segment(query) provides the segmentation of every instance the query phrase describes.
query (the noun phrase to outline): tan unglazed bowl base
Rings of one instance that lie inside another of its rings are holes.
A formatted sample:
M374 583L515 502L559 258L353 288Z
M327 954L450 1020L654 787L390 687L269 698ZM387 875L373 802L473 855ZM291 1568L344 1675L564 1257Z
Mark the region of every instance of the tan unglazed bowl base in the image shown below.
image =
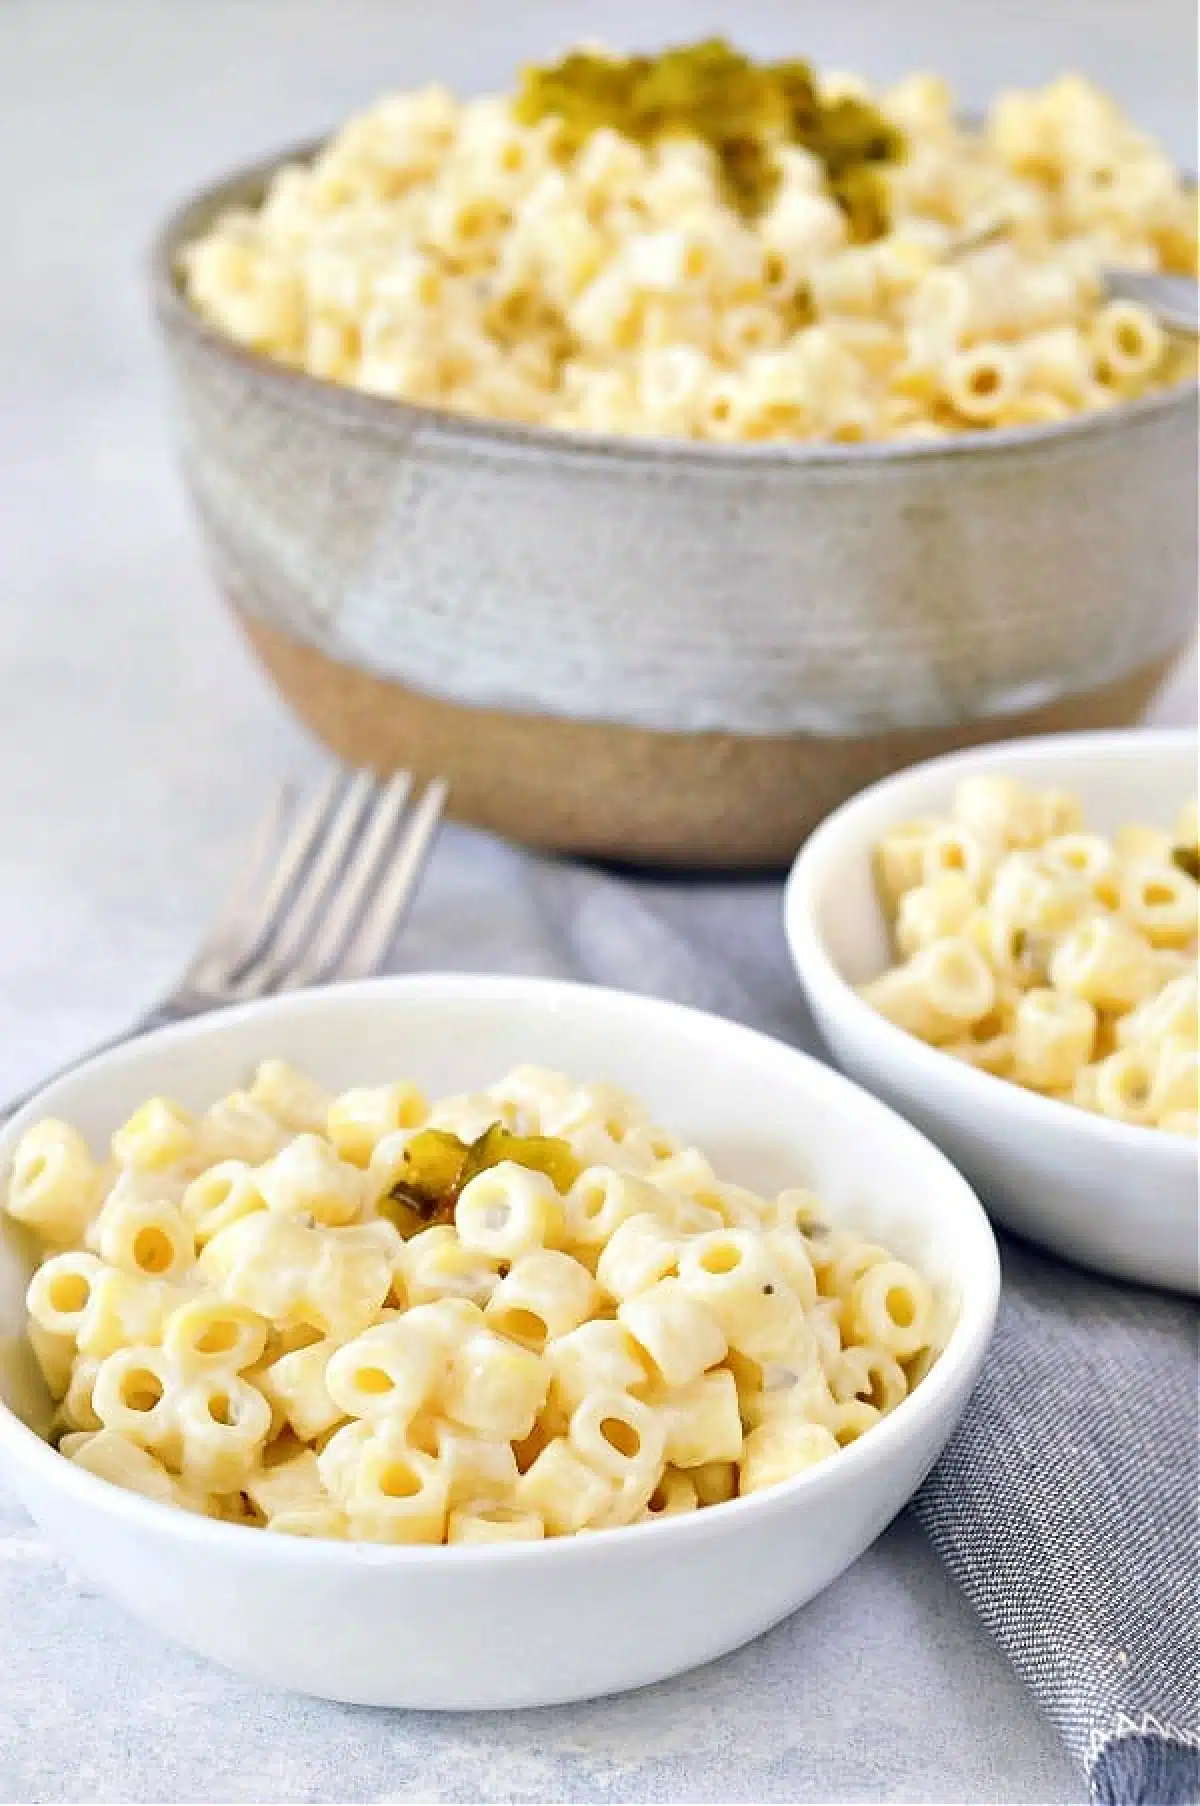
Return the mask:
M930 730L900 731L864 738L663 733L618 725L466 707L351 668L249 617L234 607L254 649L301 720L343 761L387 773L406 766L420 779L440 774L450 779L453 817L542 849L666 867L763 870L783 868L823 816L856 791L899 768L954 749L1015 736L1127 726L1137 722L1177 656L1161 658L1112 683L1025 713Z

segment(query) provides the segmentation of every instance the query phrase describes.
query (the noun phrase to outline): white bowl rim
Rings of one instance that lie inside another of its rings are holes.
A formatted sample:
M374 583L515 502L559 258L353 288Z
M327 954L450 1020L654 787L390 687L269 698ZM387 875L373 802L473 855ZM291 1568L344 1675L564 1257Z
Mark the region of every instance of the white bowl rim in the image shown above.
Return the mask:
M1198 746L1195 729L1165 727L1070 733L997 741L948 753L907 767L871 785L831 812L803 845L786 880L784 904L785 930L799 976L838 994L838 1008L862 1026L870 1025L895 1054L902 1052L916 1075L924 1075L955 1094L959 1106L982 1114L1028 1114L1030 1122L1063 1131L1072 1130L1098 1144L1145 1157L1154 1154L1181 1167L1197 1160L1197 1145L1190 1137L1118 1121L1044 1095L957 1059L900 1028L866 1002L839 970L817 925L818 866L846 822L883 797L903 797L912 779L929 774L964 772L1017 764L1037 764L1039 758L1096 753L1140 757Z
M169 212L149 251L152 298L160 319L187 331L197 343L254 373L307 413L361 423L408 448L416 428L476 446L491 445L509 452L560 456L574 466L594 460L655 466L681 464L720 469L741 466L805 469L939 460L1053 447L1080 435L1117 431L1185 406L1195 410L1200 394L1197 378L1169 384L1108 408L1082 410L1060 421L1012 427L968 429L941 440L895 440L846 443L828 440L718 443L658 435L604 433L502 420L378 395L298 370L237 342L207 321L180 291L175 263L199 216L212 216L236 194L290 163L310 159L329 140L324 136L304 140L238 167L193 192Z
M665 1516L659 1520L536 1541L494 1544L396 1545L264 1534L256 1527L225 1522L152 1500L94 1475L63 1457L0 1400L0 1455L39 1469L49 1484L75 1498L80 1506L101 1507L135 1527L173 1531L190 1542L211 1545L214 1553L259 1547L265 1560L323 1566L412 1566L571 1561L594 1547L642 1547L645 1537L673 1537L699 1543L739 1526L750 1532L757 1520L788 1510L799 1494L818 1496L881 1465L921 1419L935 1420L957 1376L983 1360L993 1331L1000 1293L1000 1256L987 1214L967 1181L933 1143L896 1112L829 1065L784 1042L714 1014L642 994L567 980L445 971L367 979L297 991L199 1017L143 1035L83 1061L35 1095L0 1130L0 1163L39 1111L41 1097L61 1079L107 1066L136 1063L146 1047L184 1044L251 1017L286 1013L299 1001L336 1003L344 997L401 994L415 997L480 999L491 1004L532 998L570 1003L580 997L648 1019L665 1017L710 1032L714 1024L742 1047L799 1065L805 1080L829 1091L853 1093L855 1105L869 1116L884 1117L939 1167L973 1222L972 1269L948 1343L914 1392L838 1455L773 1487L722 1503L719 1508Z

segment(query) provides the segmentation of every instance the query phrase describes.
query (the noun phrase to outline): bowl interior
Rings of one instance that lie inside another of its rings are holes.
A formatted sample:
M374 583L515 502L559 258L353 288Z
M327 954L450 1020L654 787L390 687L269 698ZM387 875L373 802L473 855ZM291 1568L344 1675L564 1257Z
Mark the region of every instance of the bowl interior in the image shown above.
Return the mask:
M556 1067L581 1080L609 1080L638 1094L667 1128L707 1152L720 1176L762 1191L807 1184L821 1196L833 1218L877 1236L927 1273L942 1300L943 1334L990 1314L996 1285L994 1244L981 1208L963 1179L918 1132L847 1080L791 1049L722 1020L644 998L553 982L463 977L386 979L298 995L193 1022L137 1041L61 1078L20 1114L0 1137L0 1172L24 1124L48 1113L65 1117L86 1133L96 1151L137 1103L159 1092L197 1109L245 1081L258 1059L281 1056L334 1088L411 1076L432 1096L480 1087L521 1062ZM23 1294L33 1250L7 1218L0 1220L0 1398L36 1429L45 1422L47 1399L24 1343Z
M1082 735L1004 744L954 755L900 774L876 786L840 810L818 832L799 861L789 897L789 913L796 928L803 913L839 974L853 984L865 982L885 969L894 959L873 878L871 852L883 833L903 820L948 811L956 784L964 777L982 772L1009 775L1030 787L1068 789L1081 797L1087 826L1107 835L1133 820L1170 828L1180 807L1195 794L1197 782L1196 737L1186 732Z

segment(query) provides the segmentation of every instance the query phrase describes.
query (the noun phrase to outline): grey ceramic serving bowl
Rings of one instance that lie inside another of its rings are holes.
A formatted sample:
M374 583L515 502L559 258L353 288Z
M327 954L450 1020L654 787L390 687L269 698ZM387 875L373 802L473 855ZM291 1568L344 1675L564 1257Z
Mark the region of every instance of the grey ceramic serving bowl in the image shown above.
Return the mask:
M167 222L153 251L153 299L169 356L184 466L218 581L264 663L301 718L346 760L450 775L458 815L542 846L670 864L762 866L784 863L817 819L855 790L898 767L960 746L1018 734L1125 725L1137 719L1195 626L1196 390L1191 384L1052 426L974 433L934 443L728 445L596 436L499 424L374 397L297 373L231 343L190 308L177 283L178 251L227 207L255 203L274 167L312 153L309 145L238 174L192 199Z

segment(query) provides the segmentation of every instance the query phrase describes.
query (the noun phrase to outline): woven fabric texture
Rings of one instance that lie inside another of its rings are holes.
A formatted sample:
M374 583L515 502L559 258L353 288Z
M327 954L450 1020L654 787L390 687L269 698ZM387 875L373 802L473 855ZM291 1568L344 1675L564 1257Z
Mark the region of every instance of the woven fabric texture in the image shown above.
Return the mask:
M1182 1802L1200 1799L1200 1551L1197 1416L1197 1313L1191 1304L1100 1281L1009 1241L1003 1249L1005 1292L995 1342L968 1414L913 1508L937 1551L1088 1772L1094 1797L1102 1802Z

